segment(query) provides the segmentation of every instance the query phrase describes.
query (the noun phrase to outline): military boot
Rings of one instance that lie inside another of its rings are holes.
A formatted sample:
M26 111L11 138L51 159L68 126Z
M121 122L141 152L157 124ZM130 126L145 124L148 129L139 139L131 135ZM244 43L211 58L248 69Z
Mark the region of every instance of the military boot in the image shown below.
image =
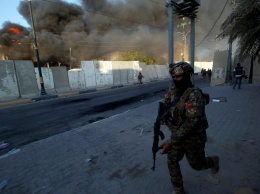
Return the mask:
M212 161L212 165L211 170L213 174L214 174L218 173L219 169L219 157L217 156L213 156L211 157L210 157Z
M185 194L184 189L182 188L174 188L174 192L173 190L172 194Z

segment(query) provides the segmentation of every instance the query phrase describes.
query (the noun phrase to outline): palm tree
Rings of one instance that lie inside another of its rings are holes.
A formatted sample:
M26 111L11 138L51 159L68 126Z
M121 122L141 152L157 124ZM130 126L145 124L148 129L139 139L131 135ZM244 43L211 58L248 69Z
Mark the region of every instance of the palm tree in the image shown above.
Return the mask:
M228 17L221 26L222 31L221 36L228 36L230 41L237 39L238 43L237 53L241 61L245 60L246 58L250 56L253 62L257 57L259 63L260 61L259 53L260 49L260 0L232 0L232 3L236 3L236 8Z

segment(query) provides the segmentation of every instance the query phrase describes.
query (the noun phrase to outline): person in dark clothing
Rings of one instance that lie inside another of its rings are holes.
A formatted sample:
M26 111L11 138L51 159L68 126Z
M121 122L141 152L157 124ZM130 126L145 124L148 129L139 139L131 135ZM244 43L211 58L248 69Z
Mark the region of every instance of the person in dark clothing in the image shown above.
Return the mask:
M166 93L164 101L164 106L167 107L177 98L179 99L177 103L170 108L167 112L167 116L160 122L169 128L171 135L169 139L163 143L160 147L163 148L162 154L168 154L168 167L174 191L173 194L185 194L181 170L179 163L185 155L191 167L196 170L200 170L211 169L212 173L218 173L219 169L219 157L215 155L208 157L205 153L205 146L207 139L206 129L208 128L208 122L206 116L205 106L209 101L209 96L204 94L201 89L194 87L191 81L191 75L195 72L189 63L183 62L169 64L169 71L172 77L174 84L174 86Z
M207 73L209 80L211 80L211 77L212 73L211 69L208 68Z
M143 84L142 79L144 78L142 74L141 73L140 71L138 75L138 80L140 85Z
M237 84L238 84L238 89L241 89L241 81L243 77L245 74L244 68L239 64L241 63L237 63L237 67L234 68L233 73L235 80L233 87L234 90Z

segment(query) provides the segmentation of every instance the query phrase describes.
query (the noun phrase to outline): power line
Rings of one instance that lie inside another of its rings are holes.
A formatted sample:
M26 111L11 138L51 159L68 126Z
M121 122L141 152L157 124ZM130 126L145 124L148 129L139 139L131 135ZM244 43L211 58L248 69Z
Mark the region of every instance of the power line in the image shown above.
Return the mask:
M202 45L202 43L209 35L215 26L217 22L221 16L224 11L227 4L229 0L227 0L220 14L214 23L212 27L208 33L199 44L198 43L195 47L199 46L201 43Z

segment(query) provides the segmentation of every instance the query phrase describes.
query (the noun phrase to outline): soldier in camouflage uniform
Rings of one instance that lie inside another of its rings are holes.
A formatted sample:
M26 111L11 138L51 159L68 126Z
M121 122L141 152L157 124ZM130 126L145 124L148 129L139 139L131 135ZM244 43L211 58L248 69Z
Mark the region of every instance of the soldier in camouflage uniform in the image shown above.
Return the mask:
M178 102L168 110L167 115L162 121L162 124L166 124L171 132L171 137L160 146L163 147L162 155L168 153L168 167L171 178L172 186L173 184L175 194L184 194L183 181L179 163L185 155L191 167L196 170L202 170L211 168L212 173L217 173L219 170L219 159L217 156L205 157L204 149L207 138L206 131L208 124L205 112L205 106L209 101L209 96L205 94L198 88L193 86L190 78L193 72L191 65L185 62L181 62L174 64L170 64L170 73L173 79L175 85L165 96L164 105L167 106L176 98L180 98Z

